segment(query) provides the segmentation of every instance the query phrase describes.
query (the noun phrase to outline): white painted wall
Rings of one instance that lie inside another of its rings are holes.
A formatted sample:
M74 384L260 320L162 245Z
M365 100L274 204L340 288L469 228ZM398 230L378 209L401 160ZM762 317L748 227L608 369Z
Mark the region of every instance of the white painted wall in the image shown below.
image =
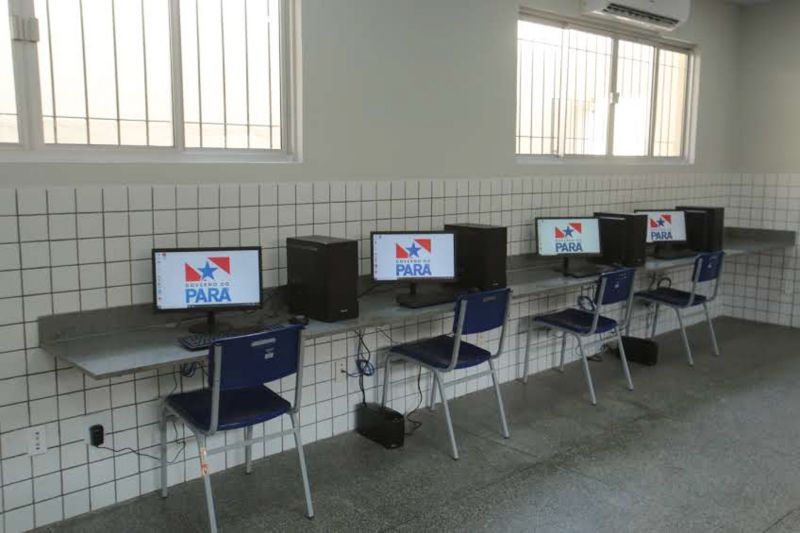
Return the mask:
M788 172L800 170L800 104L798 100L800 85L800 2L793 0L774 0L767 4L751 6L743 9L740 20L741 48L739 79L739 148L740 158L739 165L744 171L757 172Z
M698 44L702 62L696 165L684 166L524 165L514 161L514 137L516 76L516 24L519 0L302 0L303 162L286 164L230 163L174 164L152 163L8 163L8 154L0 153L0 185L143 182L148 183L355 179L380 178L531 176L536 174L575 173L718 172L735 169L735 91L739 8L718 0L694 0L691 21L674 36ZM579 15L579 0L523 0L525 6Z

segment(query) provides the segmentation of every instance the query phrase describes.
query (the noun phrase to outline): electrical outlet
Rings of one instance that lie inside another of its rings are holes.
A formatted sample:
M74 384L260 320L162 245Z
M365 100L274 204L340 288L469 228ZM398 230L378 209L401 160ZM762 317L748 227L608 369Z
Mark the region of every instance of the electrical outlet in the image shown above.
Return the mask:
M347 359L340 359L335 362L334 369L335 374L334 379L336 383L342 383L346 382L347 376Z
M43 425L38 427L30 428L29 432L28 453L30 455L40 455L47 452L47 447L45 427Z

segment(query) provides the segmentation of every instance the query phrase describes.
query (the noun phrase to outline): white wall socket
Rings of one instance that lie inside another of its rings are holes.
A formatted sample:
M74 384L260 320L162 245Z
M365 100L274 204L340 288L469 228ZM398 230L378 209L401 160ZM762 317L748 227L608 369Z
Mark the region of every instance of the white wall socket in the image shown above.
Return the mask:
M340 359L335 362L334 369L334 381L337 383L342 383L346 382L347 378L347 359Z
M46 453L48 448L47 447L45 426L40 426L36 427L29 428L28 455L40 455Z

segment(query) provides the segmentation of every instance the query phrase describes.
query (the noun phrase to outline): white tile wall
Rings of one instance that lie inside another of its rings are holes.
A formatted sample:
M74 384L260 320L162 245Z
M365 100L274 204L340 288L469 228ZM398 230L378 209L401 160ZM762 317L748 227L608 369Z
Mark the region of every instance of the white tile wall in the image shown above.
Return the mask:
M15 532L50 523L155 490L158 484L155 460L88 448L84 441L87 426L97 422L105 424L111 447L129 446L157 456L158 433L156 425L158 398L174 390L200 387L201 375L182 379L171 368L96 381L55 360L39 348L35 317L53 312L63 313L151 301L150 249L155 246L261 245L264 249L263 279L266 287L286 283L285 238L312 233L359 239L361 273L369 272L369 233L374 230L435 230L450 222L475 222L506 225L509 229L508 254L534 251L533 217L692 203L729 206L729 223L784 228L798 222L797 178L686 174L678 175L557 177L258 184L52 187L0 190L0 505L0 531ZM341 384L331 378L333 361L353 356L357 344L354 335L337 335L308 344L301 421L307 443L353 429L352 409L361 399L355 379ZM725 313L790 324L785 315L800 317L793 299L796 257L796 251L736 260L725 288ZM551 293L513 302L507 349L498 364L503 382L520 375L528 315L574 303L576 291ZM450 316L365 332L369 348L375 351L395 342L450 330ZM192 442L179 454L185 433L181 426L169 429L170 457L178 457L168 472L171 484L199 477L196 449ZM399 366L393 371L392 406L404 412L418 403L415 370ZM556 340L541 332L531 336L532 370L538 372L555 365ZM46 424L49 453L32 458L27 455L27 427ZM242 451L213 456L212 471L243 463ZM276 453L292 446L288 439L257 446L255 458ZM489 386L488 377L456 385L452 392L461 395ZM365 380L368 397L377 399L379 374ZM256 431L278 431L285 421L270 421ZM646 317L640 308L633 331L644 332ZM671 273L677 285L688 282L689 270ZM234 432L213 437L216 442L241 438ZM676 327L665 316L660 331ZM293 392L281 382L275 388L285 394ZM423 391L429 387L427 375L422 378Z
M746 319L796 327L800 327L800 273L798 269L798 246L789 249L739 258L730 262L726 268L724 290L725 314ZM728 208L726 212L726 224L740 226L768 229L800 231L800 174L745 174L733 176L731 180Z

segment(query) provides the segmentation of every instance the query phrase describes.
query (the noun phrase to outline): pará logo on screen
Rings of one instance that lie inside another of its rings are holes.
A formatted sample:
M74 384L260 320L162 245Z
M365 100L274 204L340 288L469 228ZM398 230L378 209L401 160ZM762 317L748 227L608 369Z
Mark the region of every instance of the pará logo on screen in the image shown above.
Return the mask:
M185 291L185 304L190 304L231 303L230 289L231 281L231 262L229 256L208 257L203 261L191 264L184 263Z
M649 217L649 229L652 242L653 241L673 240L672 231L672 215L667 213Z
M430 265L432 252L432 240L428 238L417 238L411 240L409 245L399 243L395 243L396 277L421 277L432 276Z
M556 226L554 230L555 238L555 247L556 253L576 253L583 252L582 239L582 223L578 222L569 222L562 226Z

